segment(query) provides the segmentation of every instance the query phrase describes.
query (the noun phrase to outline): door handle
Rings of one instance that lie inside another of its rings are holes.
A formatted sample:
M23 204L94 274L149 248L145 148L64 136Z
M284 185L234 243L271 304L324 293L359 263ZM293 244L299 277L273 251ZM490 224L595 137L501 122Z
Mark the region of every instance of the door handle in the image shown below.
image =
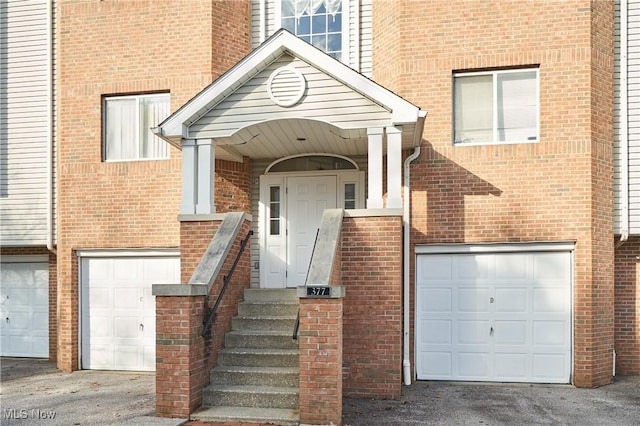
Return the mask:
M144 331L144 324L140 324L139 327L139 331Z
M490 329L490 336L493 336L494 332L494 330L493 325Z

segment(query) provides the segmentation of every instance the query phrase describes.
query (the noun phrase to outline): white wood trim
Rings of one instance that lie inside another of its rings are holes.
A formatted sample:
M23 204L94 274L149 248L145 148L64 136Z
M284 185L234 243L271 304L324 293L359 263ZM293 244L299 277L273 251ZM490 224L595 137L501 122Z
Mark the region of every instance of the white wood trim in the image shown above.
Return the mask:
M2 255L0 263L48 263L49 259L47 255Z
M437 244L433 245L427 244L416 244L415 249L415 254L445 254L468 253L491 253L514 252L526 252L539 251L543 252L560 251L571 251L575 250L575 242L567 241L559 242L525 242L503 243L454 244Z
M402 127L386 127L387 143L387 208L402 208Z
M76 255L81 258L100 258L123 257L180 257L180 249L170 248L144 249L136 249L130 248L128 249L82 249L76 250Z
M197 148L197 171L195 187L197 191L197 197L195 209L195 214L211 214L215 213L214 191L215 191L215 149L211 139L196 140Z
M370 128L367 130L368 138L368 195L366 207L370 209L383 208L383 194L382 190L383 170L383 128Z
M182 141L182 198L180 212L182 214L194 214L196 197L195 191L196 167L196 149L195 140L191 140L187 139Z

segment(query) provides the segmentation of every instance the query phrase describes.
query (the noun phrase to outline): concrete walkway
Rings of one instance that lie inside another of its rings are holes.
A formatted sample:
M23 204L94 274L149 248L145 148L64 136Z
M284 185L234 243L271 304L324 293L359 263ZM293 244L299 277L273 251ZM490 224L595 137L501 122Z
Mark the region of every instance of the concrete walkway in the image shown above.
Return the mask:
M401 400L344 399L343 422L344 426L375 425L471 425L480 426L503 425L608 425L624 426L640 425L640 376L617 377L615 383L595 389L579 389L563 385L474 384L437 382L419 382L404 388ZM57 370L54 363L42 360L2 358L0 362L0 425L111 425L178 426L186 421L178 419L163 419L154 417L155 393L155 375L151 373L139 373L88 371L64 373Z

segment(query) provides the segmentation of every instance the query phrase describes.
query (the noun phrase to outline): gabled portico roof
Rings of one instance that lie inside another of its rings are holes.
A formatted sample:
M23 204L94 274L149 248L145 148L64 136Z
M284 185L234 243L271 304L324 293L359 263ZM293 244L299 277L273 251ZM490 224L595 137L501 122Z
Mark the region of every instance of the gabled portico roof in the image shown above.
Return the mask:
M231 157L238 159L245 155L256 158L266 158L308 152L328 151L346 155L366 154L366 128L396 126L403 126L403 147L418 146L420 142L426 112L285 30L280 30L180 108L152 131L157 135L180 148L182 139L214 139L216 146L224 149ZM292 105L278 102L277 90L292 92L300 90L299 99ZM290 141L305 141L305 144L286 143ZM224 153L217 151L217 157Z

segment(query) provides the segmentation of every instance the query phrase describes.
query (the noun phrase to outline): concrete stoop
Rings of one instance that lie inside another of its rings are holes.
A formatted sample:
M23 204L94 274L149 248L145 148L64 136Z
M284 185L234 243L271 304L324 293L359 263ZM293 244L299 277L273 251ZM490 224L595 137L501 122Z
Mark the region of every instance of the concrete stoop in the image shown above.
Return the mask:
M243 302L239 303L239 315L232 319L232 329L225 337L225 348L218 354L218 366L211 371L210 385L203 390L203 407L191 415L191 419L203 422L252 423L258 424L299 425L298 401L299 391L298 345L291 337L299 304L295 289L246 289Z

